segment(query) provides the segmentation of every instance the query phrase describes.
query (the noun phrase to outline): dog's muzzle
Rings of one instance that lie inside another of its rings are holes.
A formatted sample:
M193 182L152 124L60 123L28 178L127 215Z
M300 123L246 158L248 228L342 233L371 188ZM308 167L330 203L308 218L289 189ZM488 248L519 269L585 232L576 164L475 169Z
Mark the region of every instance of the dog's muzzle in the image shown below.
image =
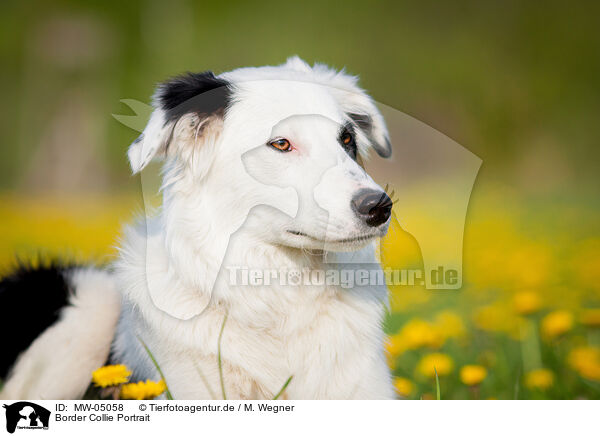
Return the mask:
M371 189L364 189L357 192L351 200L351 206L359 218L371 227L376 227L388 221L391 215L392 207L393 203L389 196L383 191Z

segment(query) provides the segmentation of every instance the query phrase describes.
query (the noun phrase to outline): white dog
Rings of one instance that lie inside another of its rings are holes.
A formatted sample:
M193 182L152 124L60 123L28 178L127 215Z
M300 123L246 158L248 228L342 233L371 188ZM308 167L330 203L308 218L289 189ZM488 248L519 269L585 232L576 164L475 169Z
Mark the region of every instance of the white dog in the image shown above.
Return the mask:
M238 279L241 272L274 271L330 272L376 265L374 242L386 233L393 207L388 196L366 173L360 163L372 149L385 158L392 152L383 118L368 95L358 87L356 78L320 65L311 67L295 56L281 66L238 69L215 77L212 73L183 75L159 86L154 99L154 112L142 135L130 147L128 155L134 173L141 171L152 159L163 158L163 205L158 213L124 230L118 261L107 270L73 268L53 270L71 291L60 295L69 304L58 317L39 326L44 331L25 349L11 350L13 358L20 353L0 396L11 398L78 398L86 389L92 370L106 362L111 348L110 362L125 364L133 370L133 379L161 378L141 342L151 350L175 399L221 399L224 392L228 399L271 399L292 376L282 397L290 399L383 399L395 397L384 353L382 321L387 302L386 286L362 284L347 288L334 281L274 280L253 285ZM0 299L19 290L14 277L0 286Z

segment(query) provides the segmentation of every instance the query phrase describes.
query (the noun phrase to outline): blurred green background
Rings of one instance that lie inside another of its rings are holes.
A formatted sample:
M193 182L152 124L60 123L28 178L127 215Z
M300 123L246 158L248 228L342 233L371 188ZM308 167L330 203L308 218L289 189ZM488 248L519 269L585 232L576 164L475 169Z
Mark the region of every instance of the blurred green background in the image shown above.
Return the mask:
M7 269L15 256L39 251L106 261L115 256L113 246L120 226L141 204L139 180L130 175L124 152L138 133L118 123L111 115L131 113L119 100L129 98L147 102L157 81L184 71L225 71L236 67L280 63L295 53L310 63L317 61L360 75L362 84L377 101L406 113L439 130L484 159L471 200L465 233L465 285L463 291L442 293L416 289L393 289L393 313L389 318L391 364L396 374L399 393L410 398L430 398L436 388L427 372L427 358L449 357L452 361L441 382L444 398L600 398L600 314L600 265L598 160L600 156L600 34L597 29L600 2L457 1L453 2L282 2L105 1L3 1L0 7L0 84L3 98L0 103L0 267ZM397 228L390 236L384 263L401 268L414 261L415 245ZM483 382L470 385L460 378L462 365L479 365L487 370ZM547 324L560 326L549 334Z
M128 180L124 149L136 134L109 117L126 110L118 101L128 97L147 102L156 82L183 71L213 70L219 72L242 66L280 63L294 53L310 62L321 61L361 76L361 83L379 101L411 115L462 143L485 161L484 176L497 170L508 170L513 177L502 181L523 189L548 191L569 184L598 185L594 164L599 155L600 130L596 122L600 107L600 39L597 32L598 2L525 2L517 1L397 2L258 2L128 1L35 1L3 1L0 20L2 108L1 126L0 187L10 189L36 185L30 172L32 157L43 143L72 142L81 148L93 148L95 181L78 180L80 188L104 186L121 190Z

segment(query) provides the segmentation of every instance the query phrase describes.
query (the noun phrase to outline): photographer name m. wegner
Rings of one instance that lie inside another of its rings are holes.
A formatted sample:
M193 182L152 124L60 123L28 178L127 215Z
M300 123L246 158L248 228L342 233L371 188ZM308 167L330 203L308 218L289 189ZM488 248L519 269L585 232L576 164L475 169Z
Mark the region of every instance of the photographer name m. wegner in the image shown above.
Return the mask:
M420 269L366 268L333 268L325 270L309 269L310 268L296 269L283 268L275 269L257 269L240 266L227 266L226 268L229 272L229 284L235 286L268 286L272 285L289 286L340 286L347 289L357 286L422 286L426 283L424 271ZM437 286L444 285L455 286L458 282L458 271L454 269L445 269L441 266L431 271L431 282Z

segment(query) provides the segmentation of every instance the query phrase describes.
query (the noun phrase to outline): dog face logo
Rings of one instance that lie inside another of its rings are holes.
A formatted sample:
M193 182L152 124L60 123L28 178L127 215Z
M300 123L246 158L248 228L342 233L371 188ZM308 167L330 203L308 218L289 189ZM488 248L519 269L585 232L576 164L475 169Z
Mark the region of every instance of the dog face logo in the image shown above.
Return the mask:
M6 428L9 433L14 433L16 429L48 429L50 416L51 412L43 407L31 402L22 401L8 405L4 405L6 417Z

